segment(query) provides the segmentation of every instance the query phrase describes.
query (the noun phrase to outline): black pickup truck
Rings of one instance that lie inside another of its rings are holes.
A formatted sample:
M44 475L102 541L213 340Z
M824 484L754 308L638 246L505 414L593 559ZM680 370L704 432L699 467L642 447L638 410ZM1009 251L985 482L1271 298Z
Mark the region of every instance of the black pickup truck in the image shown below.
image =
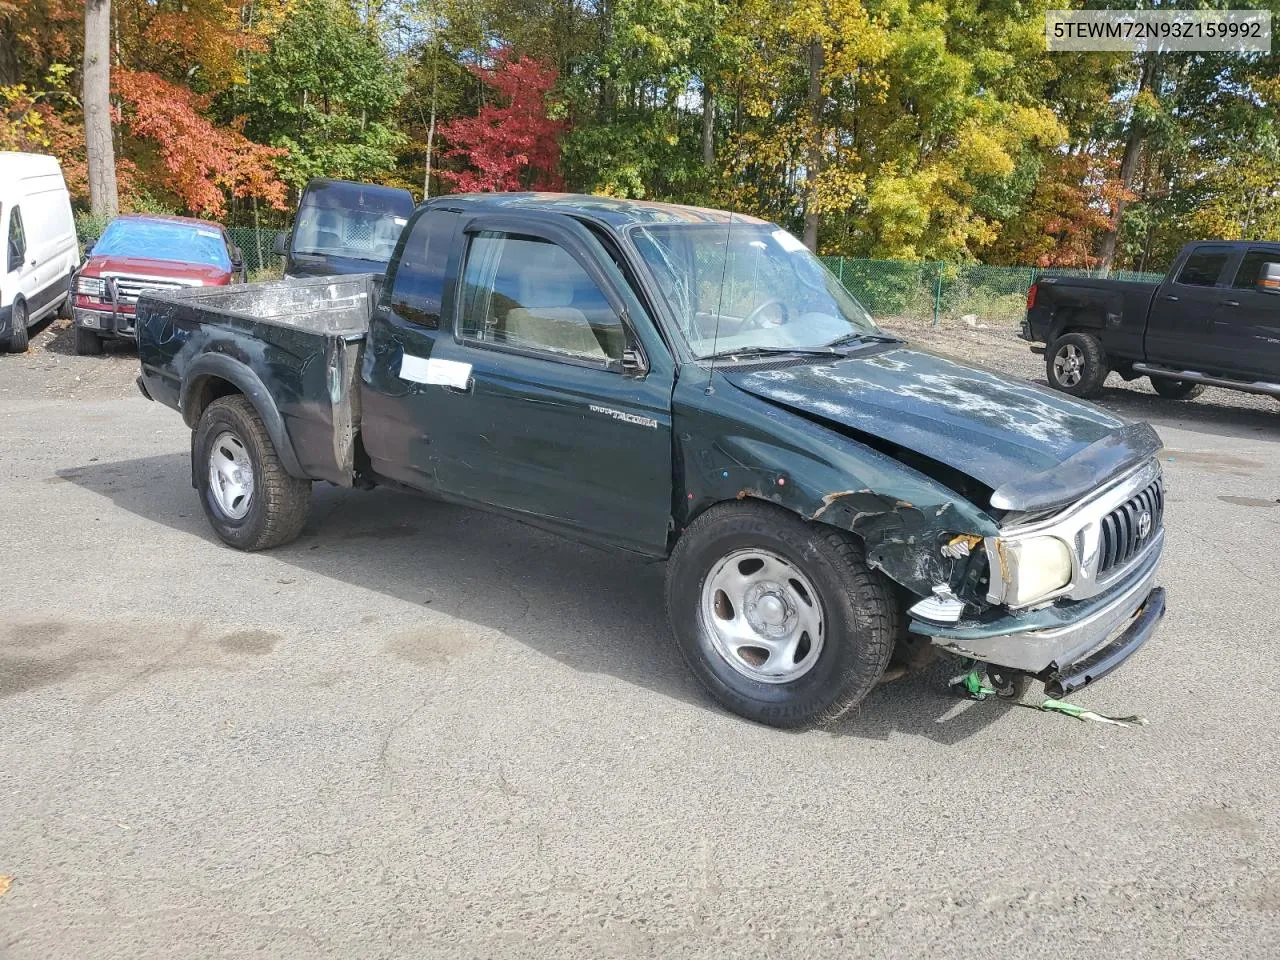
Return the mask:
M302 194L291 232L277 236L272 253L284 258L284 276L301 277L380 272L385 270L404 226L414 209L413 197L408 190L372 184L318 178L310 180Z
M1067 277L1043 277L1031 287L1021 338L1046 346L1032 349L1045 354L1047 378L1051 386L1077 397L1097 397L1111 370L1130 380L1146 375L1157 393L1170 399L1192 399L1208 385L1280 397L1280 244L1255 242L1202 242L1185 245L1162 283Z
M1033 676L1059 697L1114 670L1153 633L1166 605L1155 579L1164 544L1164 497L1155 431L1013 378L910 347L878 330L864 310L792 235L764 221L696 208L566 195L493 194L443 197L417 208L398 243L384 283L367 276L292 279L234 289L146 293L137 306L142 393L181 411L192 432L192 482L214 531L231 546L251 550L287 544L303 529L313 480L354 488L387 485L484 508L600 545L668 562L666 601L674 638L692 670L715 698L743 716L782 727L832 720L856 705L878 681L895 651L916 654L925 643L983 662L995 687L1017 695Z

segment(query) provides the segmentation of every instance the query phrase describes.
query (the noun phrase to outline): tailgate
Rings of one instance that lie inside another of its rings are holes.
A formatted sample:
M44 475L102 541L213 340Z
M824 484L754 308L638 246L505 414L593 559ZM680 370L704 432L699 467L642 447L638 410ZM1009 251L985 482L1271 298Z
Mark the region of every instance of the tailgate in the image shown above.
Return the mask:
M282 280L262 284L144 293L138 303L138 346L143 382L153 398L181 410L191 427L201 408L201 396L226 380L256 403L275 405L304 476L351 486L360 418L359 373L365 335L376 287L372 275L348 276Z

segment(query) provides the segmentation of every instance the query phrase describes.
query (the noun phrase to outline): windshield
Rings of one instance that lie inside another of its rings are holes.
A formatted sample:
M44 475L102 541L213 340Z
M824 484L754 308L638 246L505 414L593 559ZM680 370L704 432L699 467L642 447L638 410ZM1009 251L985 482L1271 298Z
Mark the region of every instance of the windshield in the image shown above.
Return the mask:
M219 227L171 221L118 219L111 222L93 247L92 256L110 255L208 265L230 272L231 260L223 233Z
M311 183L300 205L293 244L295 254L343 257L382 263L389 262L402 229L414 208L412 197L407 190L342 182Z
M807 248L786 231L765 223L728 224L667 224L641 227L632 232L632 239L678 317L682 333L698 358L756 350L819 349L862 335L880 334L869 314Z

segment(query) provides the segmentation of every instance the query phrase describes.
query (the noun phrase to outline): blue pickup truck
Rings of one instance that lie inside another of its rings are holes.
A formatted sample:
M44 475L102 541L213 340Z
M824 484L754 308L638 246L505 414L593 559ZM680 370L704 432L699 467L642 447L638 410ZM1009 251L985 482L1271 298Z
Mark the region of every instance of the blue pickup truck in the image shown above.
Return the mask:
M312 482L367 488L384 484L493 511L611 549L667 561L666 605L676 645L707 690L733 712L780 727L838 719L867 695L894 656L926 644L984 663L993 685L1015 695L1033 678L1061 697L1118 667L1151 636L1166 608L1156 577L1164 543L1160 441L1151 428L1007 376L914 348L879 330L859 304L792 235L767 222L713 210L584 196L491 193L437 198L416 209L399 239L384 279L363 275L288 280L236 288L145 293L137 307L143 394L180 411L192 432L192 482L214 531L234 548L253 550L288 544L304 527Z

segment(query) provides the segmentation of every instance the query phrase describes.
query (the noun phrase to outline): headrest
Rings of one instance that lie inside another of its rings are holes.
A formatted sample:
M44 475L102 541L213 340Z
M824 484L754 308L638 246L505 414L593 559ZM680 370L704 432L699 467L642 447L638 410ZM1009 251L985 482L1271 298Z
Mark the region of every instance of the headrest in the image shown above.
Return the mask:
M576 285L581 282L582 268L561 248L551 243L527 243L525 254L525 267L519 277L521 305L527 307L567 307L573 304Z

